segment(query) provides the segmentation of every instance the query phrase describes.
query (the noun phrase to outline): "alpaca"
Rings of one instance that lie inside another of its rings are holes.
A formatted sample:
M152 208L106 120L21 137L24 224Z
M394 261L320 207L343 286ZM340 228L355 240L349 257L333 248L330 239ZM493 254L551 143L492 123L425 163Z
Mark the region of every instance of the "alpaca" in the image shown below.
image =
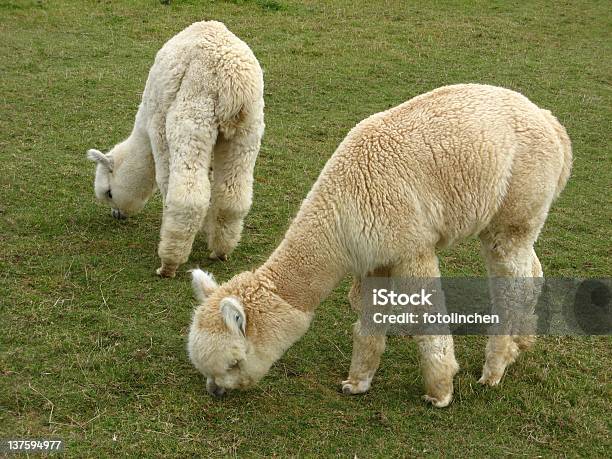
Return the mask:
M248 46L229 31L222 23L210 21L194 23L168 41L157 54L149 74L131 135L106 154L94 149L88 150L88 158L96 162L95 192L97 199L111 206L114 218L126 218L140 211L158 186L163 200L163 213L158 252L162 262L157 274L166 277L174 277L178 266L187 261L197 232L204 224L212 259L226 259L240 239L244 219L252 204L253 171L264 129L263 75L257 60Z
M571 167L571 144L565 130L547 110L540 109L523 96L507 89L484 85L466 84L442 87L366 119L353 128L328 161L286 233L283 241L263 265L252 272L241 273L219 286L212 276L200 270L193 271L192 283L199 304L194 313L188 339L188 353L193 364L207 379L207 389L213 395L222 395L226 389L246 388L256 383L282 354L307 331L316 307L347 273L355 277L348 299L355 312L363 309L362 282L366 276L413 278L440 278L436 249L448 247L470 236L478 235L490 277L542 277L542 269L533 247L552 203L567 183ZM458 369L451 335L413 336L418 345L425 388L425 400L440 408L452 402L453 378ZM385 336L367 336L358 321L354 324L352 358L348 377L341 385L345 394L359 394L368 390L385 348ZM527 336L490 336L480 383L496 385L521 350L533 340Z

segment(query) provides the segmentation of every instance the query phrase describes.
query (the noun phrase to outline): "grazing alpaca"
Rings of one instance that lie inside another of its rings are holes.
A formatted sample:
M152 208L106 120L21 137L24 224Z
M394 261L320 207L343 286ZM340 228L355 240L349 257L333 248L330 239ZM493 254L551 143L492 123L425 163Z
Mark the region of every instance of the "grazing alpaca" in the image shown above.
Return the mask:
M443 87L362 121L350 132L327 163L288 230L282 243L259 269L241 274L218 286L211 276L197 269L193 274L193 286L200 304L193 317L187 347L194 366L207 377L208 392L218 396L228 388L245 388L257 382L277 359L306 332L315 308L348 272L355 278L349 299L354 310L363 310L361 286L364 276L390 276L406 278L439 278L436 250L478 234L490 277L542 277L542 270L533 248L553 201L565 186L571 170L571 146L565 130L549 112L538 108L525 97L510 90L490 86L469 84ZM427 401L441 408L452 400L453 377L459 368L454 356L452 335L440 336L415 336L420 352ZM367 392L385 346L385 337L361 334L359 321L354 324L353 354L348 379L343 382L343 392L350 394ZM531 340L523 336L493 336L489 338L481 383L498 384L506 367Z
M196 234L205 221L211 257L224 259L236 246L240 238L243 221L251 206L253 171L264 128L263 76L259 63L247 45L230 32L222 23L211 21L194 23L168 41L157 54L148 78L132 132L128 138L117 145L106 155L97 150L88 150L88 158L97 162L95 192L98 199L110 205L114 218L124 218L141 211L157 185L162 195L164 206L158 253L163 265L156 272L164 277L173 277L179 265L187 261ZM209 174L211 166L213 170L212 185Z

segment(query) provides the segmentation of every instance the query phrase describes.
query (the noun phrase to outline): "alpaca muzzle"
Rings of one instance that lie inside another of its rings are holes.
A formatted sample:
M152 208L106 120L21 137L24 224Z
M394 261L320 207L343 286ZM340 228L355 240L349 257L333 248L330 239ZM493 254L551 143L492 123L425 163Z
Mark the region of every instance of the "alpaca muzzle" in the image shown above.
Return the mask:
M216 398L220 398L224 395L226 391L225 388L223 388L219 386L210 378L207 379L206 388L208 393L212 396Z
M112 217L118 220L123 220L127 218L127 216L118 209L113 208L112 207L111 212Z

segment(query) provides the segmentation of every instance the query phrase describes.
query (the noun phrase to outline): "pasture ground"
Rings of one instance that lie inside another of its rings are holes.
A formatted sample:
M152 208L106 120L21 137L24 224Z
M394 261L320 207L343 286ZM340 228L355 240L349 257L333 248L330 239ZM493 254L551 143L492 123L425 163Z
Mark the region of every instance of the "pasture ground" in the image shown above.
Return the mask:
M172 1L169 6L153 1L2 0L0 6L0 437L57 438L66 441L66 455L78 457L225 455L276 456L605 456L610 455L611 349L609 337L544 337L511 368L499 388L482 388L477 383L483 361L484 337L458 337L455 350L462 368L455 381L455 401L443 411L424 404L415 345L407 339L391 339L370 394L358 397L344 397L337 389L348 371L351 349L350 325L355 319L346 302L347 280L323 303L309 333L288 352L256 389L214 401L206 395L203 380L186 359L185 337L194 304L186 270L199 264L222 280L262 263L282 238L287 225L329 156L351 127L365 117L439 86L461 82L482 82L517 89L541 107L549 108L567 128L574 146L575 164L571 181L552 211L536 248L547 276L610 277L611 87L612 10L605 1L546 2L464 1L408 2L247 0L241 1ZM93 197L93 165L84 159L87 147L106 150L129 134L149 67L162 43L191 23L203 19L219 19L249 44L265 69L266 133L256 169L255 199L240 246L227 263L209 263L204 239L198 238L190 261L173 281L154 277L162 203L157 195L141 215L124 222L116 222ZM443 275L464 276L485 274L475 240L441 254Z

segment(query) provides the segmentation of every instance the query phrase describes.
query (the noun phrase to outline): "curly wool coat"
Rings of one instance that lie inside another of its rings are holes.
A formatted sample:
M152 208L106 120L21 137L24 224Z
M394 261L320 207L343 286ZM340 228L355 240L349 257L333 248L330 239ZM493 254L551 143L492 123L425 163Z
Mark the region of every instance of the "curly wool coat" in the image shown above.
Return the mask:
M490 276L541 278L542 270L533 247L553 202L565 185L571 170L571 145L565 130L549 112L539 108L517 92L486 85L467 84L443 87L414 98L394 108L367 118L351 130L324 168L277 249L258 270L240 274L219 287L203 272L194 273L194 287L202 303L195 313L190 334L189 351L193 364L208 377L210 391L217 394L221 389L248 387L264 375L275 360L307 330L314 309L348 272L356 277L349 298L354 310L361 310L361 278L370 275L410 278L436 278L440 275L435 251L472 236L479 236ZM415 336L419 346L427 400L438 406L447 406L452 399L453 377L458 369L451 336ZM353 394L368 390L385 346L385 337L361 335L358 321L354 328L353 356L348 379L343 382L343 392ZM506 368L531 341L529 336L495 336L490 338L481 383L498 384ZM234 320L245 330L241 333Z
M89 158L98 162L95 185L96 197L112 206L114 216L129 216L141 210L157 185L165 202L158 253L163 263L157 274L173 277L177 267L188 259L195 235L206 219L209 245L212 258L224 258L234 249L240 238L243 219L251 207L253 171L264 129L263 75L258 62L249 47L219 22L209 21L193 24L169 40L157 54L149 74L131 135L105 155L96 150L89 150ZM209 168L213 171L211 184Z

